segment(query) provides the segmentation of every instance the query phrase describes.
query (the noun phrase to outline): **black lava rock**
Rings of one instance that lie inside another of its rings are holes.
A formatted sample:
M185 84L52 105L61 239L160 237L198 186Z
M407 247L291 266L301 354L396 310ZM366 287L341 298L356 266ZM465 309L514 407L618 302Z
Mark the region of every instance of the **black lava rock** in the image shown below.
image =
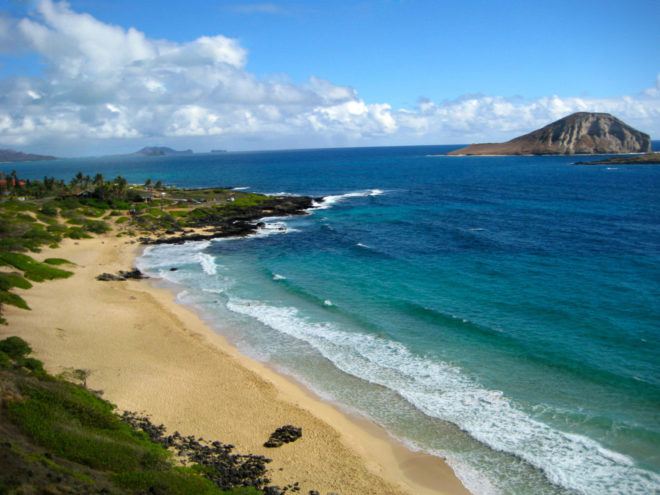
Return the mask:
M272 448L279 447L285 443L289 443L296 440L302 436L302 429L291 425L286 425L281 427L276 430L271 434L269 439L264 445L264 447Z

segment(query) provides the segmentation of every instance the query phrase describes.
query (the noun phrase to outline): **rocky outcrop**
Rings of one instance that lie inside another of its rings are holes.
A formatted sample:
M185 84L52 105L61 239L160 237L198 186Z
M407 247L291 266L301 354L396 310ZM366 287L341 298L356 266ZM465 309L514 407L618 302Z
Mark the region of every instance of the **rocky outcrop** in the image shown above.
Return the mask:
M271 448L280 447L285 443L289 443L299 439L302 435L302 428L297 427L290 425L285 425L275 430L270 436L268 440L264 445L264 447Z
M140 237L140 243L147 244L180 243L191 241L199 241L225 237L241 237L254 234L265 224L256 221L268 217L282 217L306 214L309 209L323 199L304 196L276 196L268 198L257 205L232 207L231 205L220 208L208 207L200 207L193 210L188 227L203 229L203 232L186 231L185 229L156 237Z
M530 133L503 143L474 144L448 153L448 155L558 155L591 154L644 153L651 151L650 136L631 127L608 113L596 113L580 112L568 116Z

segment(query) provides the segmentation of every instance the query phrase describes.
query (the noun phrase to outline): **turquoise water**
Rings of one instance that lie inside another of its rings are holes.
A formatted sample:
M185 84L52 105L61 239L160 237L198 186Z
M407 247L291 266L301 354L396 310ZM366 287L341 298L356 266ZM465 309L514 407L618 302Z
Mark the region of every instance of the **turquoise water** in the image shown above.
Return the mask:
M301 193L325 198L308 216L268 220L269 226L254 237L148 248L138 266L173 283L181 303L194 305L217 331L223 333L245 353L297 377L327 399L372 418L397 437L419 449L444 456L473 493L660 494L660 167L576 167L570 157L443 157L449 146L247 153L182 157L103 159L59 162L62 174L101 170L108 178L117 172L138 183L148 178L182 186L235 186L266 193ZM45 165L30 164L18 175L42 178Z

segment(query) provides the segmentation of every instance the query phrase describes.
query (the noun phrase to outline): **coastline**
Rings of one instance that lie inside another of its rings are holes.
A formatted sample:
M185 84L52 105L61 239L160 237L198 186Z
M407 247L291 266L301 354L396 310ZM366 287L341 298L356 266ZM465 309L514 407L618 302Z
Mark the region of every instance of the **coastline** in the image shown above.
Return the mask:
M0 336L19 335L31 344L36 356L55 374L68 367L91 370L87 385L124 410L147 412L154 422L165 424L168 430L233 444L238 452L264 455L274 461L268 466L273 485L285 486L299 481L302 494L316 489L321 493L366 494L469 494L441 458L410 451L377 426L362 418L355 418L320 400L299 384L263 364L242 355L222 337L214 332L192 311L176 303L171 292L145 281L99 282L94 279L99 273L132 269L139 245L131 244L110 234L83 241L66 240L56 249L45 248L38 258L45 258L54 254L76 263L73 277L36 284L29 291L19 291L31 307L31 312L8 306L4 311L9 324L0 328ZM263 448L263 443L275 429L287 423L303 428L303 438L276 449Z

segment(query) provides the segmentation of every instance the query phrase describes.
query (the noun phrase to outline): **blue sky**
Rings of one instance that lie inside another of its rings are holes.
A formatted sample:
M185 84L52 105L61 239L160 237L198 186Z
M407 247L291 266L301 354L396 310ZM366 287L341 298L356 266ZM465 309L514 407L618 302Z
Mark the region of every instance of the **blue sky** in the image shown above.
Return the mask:
M213 148L250 149L416 144L441 144L507 140L576 111L602 111L611 113L655 138L660 138L660 4L656 1L603 2L465 1L282 1L278 2L102 0L53 1L5 0L0 8L0 147L68 155L125 152L146 144L167 144L203 151Z

